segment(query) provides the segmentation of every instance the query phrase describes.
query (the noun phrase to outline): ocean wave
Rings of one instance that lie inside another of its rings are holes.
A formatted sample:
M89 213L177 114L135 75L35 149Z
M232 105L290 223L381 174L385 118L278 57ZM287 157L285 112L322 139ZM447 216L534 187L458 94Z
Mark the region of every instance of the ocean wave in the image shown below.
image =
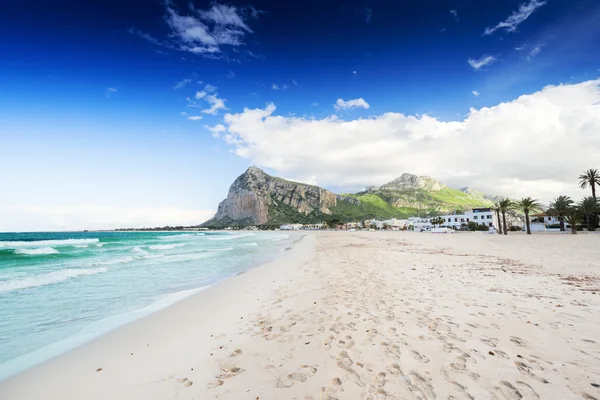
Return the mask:
M87 245L75 245L72 247L77 248L87 248L90 246L86 244Z
M149 249L154 250L168 250L179 247L182 247L186 245L186 243L180 243L178 244L157 245L152 245L148 246Z
M258 246L258 243L256 242L253 242L249 243L244 243L239 246L246 247L254 247Z
M284 240L290 237L291 236L287 234L285 235L279 236L270 240L271 242L280 241Z
M218 235L218 237L208 237L207 240L217 241L228 240L232 240L247 237L256 235L253 233L247 233L245 234L234 234L222 235Z
M63 246L71 246L94 243L98 243L100 239L94 238L90 239L75 239L53 240L29 241L0 241L0 248L9 248L32 247L45 247L52 246L50 247Z
M91 266L107 265L111 265L122 264L132 262L136 260L138 258L131 256L125 256L127 257L122 257L109 260L105 261L99 261L91 264Z
M66 281L77 276L98 274L109 270L105 267L100 268L76 269L65 269L43 274L35 275L23 278L0 282L0 293L42 286L50 285Z
M57 254L60 252L55 249L51 247L43 247L39 248L29 249L26 248L18 249L14 251L15 254L28 255L42 255Z
M177 239L184 237L188 237L203 236L206 234L204 233L201 232L197 233L188 233L172 235L157 236L158 238L162 239L166 239L179 240Z
M133 253L140 255L148 255L148 252L147 252L139 247L135 246L132 250Z

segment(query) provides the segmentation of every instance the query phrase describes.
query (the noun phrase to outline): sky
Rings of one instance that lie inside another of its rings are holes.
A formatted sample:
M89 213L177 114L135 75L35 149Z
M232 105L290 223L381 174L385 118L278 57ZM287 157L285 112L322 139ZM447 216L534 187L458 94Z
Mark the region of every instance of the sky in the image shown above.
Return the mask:
M4 5L0 36L0 149L0 231L63 230L198 224L211 217L234 179L253 164L274 175L319 185L341 194L384 183L406 172L431 176L455 188L469 186L488 193L517 197L531 196L545 202L562 193L578 199L587 194L577 187L577 177L585 168L600 168L600 4L599 0L347 0L289 2L258 0L218 2L165 0L125 1L8 0Z

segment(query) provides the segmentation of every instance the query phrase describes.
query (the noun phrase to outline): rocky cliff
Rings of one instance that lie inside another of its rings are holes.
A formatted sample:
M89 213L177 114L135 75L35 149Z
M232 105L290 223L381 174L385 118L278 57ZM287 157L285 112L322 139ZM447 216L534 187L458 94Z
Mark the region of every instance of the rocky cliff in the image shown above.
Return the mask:
M447 186L430 177L424 176L419 176L408 173L404 173L399 177L390 182L379 187L378 190L390 190L395 191L409 189L422 189L432 191L438 191L447 187Z
M214 218L206 222L205 225L218 224L228 224L234 222L244 224L262 225L274 221L276 215L295 213L303 215L332 215L331 209L340 201L355 204L359 203L358 199L338 195L319 187L289 181L269 175L257 167L250 167L247 171L236 179L231 186L226 199L219 204L218 210ZM291 220L286 222L296 222Z
M259 168L251 167L231 184L226 200L220 202L216 216L202 225L216 228L225 226L274 225L289 223L319 223L334 219L342 221L354 221L373 218L377 219L402 218L418 215L425 216L459 212L475 207L489 206L492 202L482 194L467 188L460 190L452 189L433 178L406 173L381 187L371 186L361 193L340 195L319 187L290 181L268 175Z

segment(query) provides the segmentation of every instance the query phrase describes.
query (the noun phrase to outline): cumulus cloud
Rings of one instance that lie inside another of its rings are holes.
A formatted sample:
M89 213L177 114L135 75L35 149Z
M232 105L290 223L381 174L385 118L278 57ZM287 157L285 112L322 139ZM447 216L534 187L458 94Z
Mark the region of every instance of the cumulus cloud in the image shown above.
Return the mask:
M212 127L205 125L205 128L211 132L211 136L215 138L219 138L223 132L227 131L226 130L225 126L221 124L218 124Z
M472 94L476 97L477 97L481 94L477 91L472 91Z
M527 3L521 4L518 10L514 12L505 20L499 23L493 27L487 27L484 32L484 35L489 35L493 34L496 30L500 29L504 29L509 32L515 32L518 26L531 16L534 11L546 4L546 0L531 0Z
M339 98L334 105L334 108L339 111L343 110L347 110L355 108L360 108L369 109L370 105L362 98L355 99L346 101L340 98Z
M35 205L7 206L0 208L0 232L31 231L64 231L125 228L159 227L168 225L175 226L188 226L197 225L214 216L214 210L198 210L175 207L137 207L133 208L95 205L91 205L75 205L53 206Z
M577 177L582 170L593 167L600 150L600 79L571 85L549 86L539 91L496 106L470 110L466 116L456 121L442 121L426 115L409 115L391 112L367 118L344 120L336 116L321 119L279 116L275 114L276 108L272 103L263 109L247 109L237 114L226 114L224 119L226 131L220 135L237 155L259 166L271 169L278 175L308 180L314 177L324 186L344 189L384 183L406 172L432 176L454 187L472 186L488 193L512 196L532 196L546 202L556 195L563 194L579 197L584 194L577 187Z
M472 58L468 60L468 64L475 70L479 70L487 65L489 65L496 61L496 58L493 56L487 55L477 59L472 59Z
M188 116L187 119L191 121L197 121L202 120L203 117L201 116Z
M204 91L212 93L217 91L218 88L215 86L210 84L206 84L204 88Z
M164 19L171 31L169 37L163 41L155 38L134 28L130 28L129 32L142 38L155 45L189 52L209 58L219 58L224 46L235 47L243 46L245 36L253 32L246 22L250 18L256 19L260 12L253 8L239 8L235 6L214 3L206 10L199 10L190 5L188 12L182 12L174 6L170 0L165 0L166 15Z
M208 103L210 107L202 110L202 112L208 114L212 115L216 115L220 109L226 110L227 109L225 105L226 99L222 99L218 97L218 93L212 93L210 94L205 91L198 91L194 96L196 100L202 100ZM188 103L187 107L201 108L201 106L190 98L187 98Z

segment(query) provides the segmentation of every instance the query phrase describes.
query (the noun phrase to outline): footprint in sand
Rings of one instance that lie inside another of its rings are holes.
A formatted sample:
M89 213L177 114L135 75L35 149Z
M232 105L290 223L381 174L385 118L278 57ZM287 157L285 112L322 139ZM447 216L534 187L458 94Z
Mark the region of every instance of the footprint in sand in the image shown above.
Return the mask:
M206 386L209 388L209 389L221 386L224 384L224 381L220 379L216 379L212 381Z
M524 340L520 338L511 336L510 339L510 341L518 345L518 346L525 347L527 344L528 343Z
M423 355L416 351L412 350L411 353L412 357L424 363L429 363L429 358Z
M519 400L523 399L523 397L519 390L509 382L505 381L501 381L498 386L494 387L496 394L502 396L501 398L508 400Z
M181 379L178 379L178 382L182 384L183 386L188 387L192 385L194 383L186 377L185 377Z
M403 373L399 364L397 363L392 363L388 365L386 369L388 372L389 373L393 375L403 375Z
M528 365L524 363L519 361L514 361L515 365L516 365L518 370L523 374L532 378L542 383L549 383L549 381L542 377L536 375L532 372L532 368Z
M449 381L449 383L453 386L454 390L460 394L461 398L465 398L471 400L475 399L472 395L467 392L467 387L462 385L459 383L455 381ZM448 398L451 399L456 398L452 396Z
M284 388L291 387L294 383L298 382L303 383L307 381L311 377L315 375L318 369L314 366L302 365L296 372L279 377L274 385L279 388Z
M245 372L245 370L234 365L226 365L221 368L221 371L217 374L216 378L219 379L228 379L238 375L244 372Z
M498 339L496 338L489 337L485 336L480 337L480 339L482 342L490 346L491 347L496 347L498 343Z
M411 371L409 375L409 390L417 396L422 396L420 397L426 400L431 400L436 398L436 395L431 384L424 378L415 371Z

